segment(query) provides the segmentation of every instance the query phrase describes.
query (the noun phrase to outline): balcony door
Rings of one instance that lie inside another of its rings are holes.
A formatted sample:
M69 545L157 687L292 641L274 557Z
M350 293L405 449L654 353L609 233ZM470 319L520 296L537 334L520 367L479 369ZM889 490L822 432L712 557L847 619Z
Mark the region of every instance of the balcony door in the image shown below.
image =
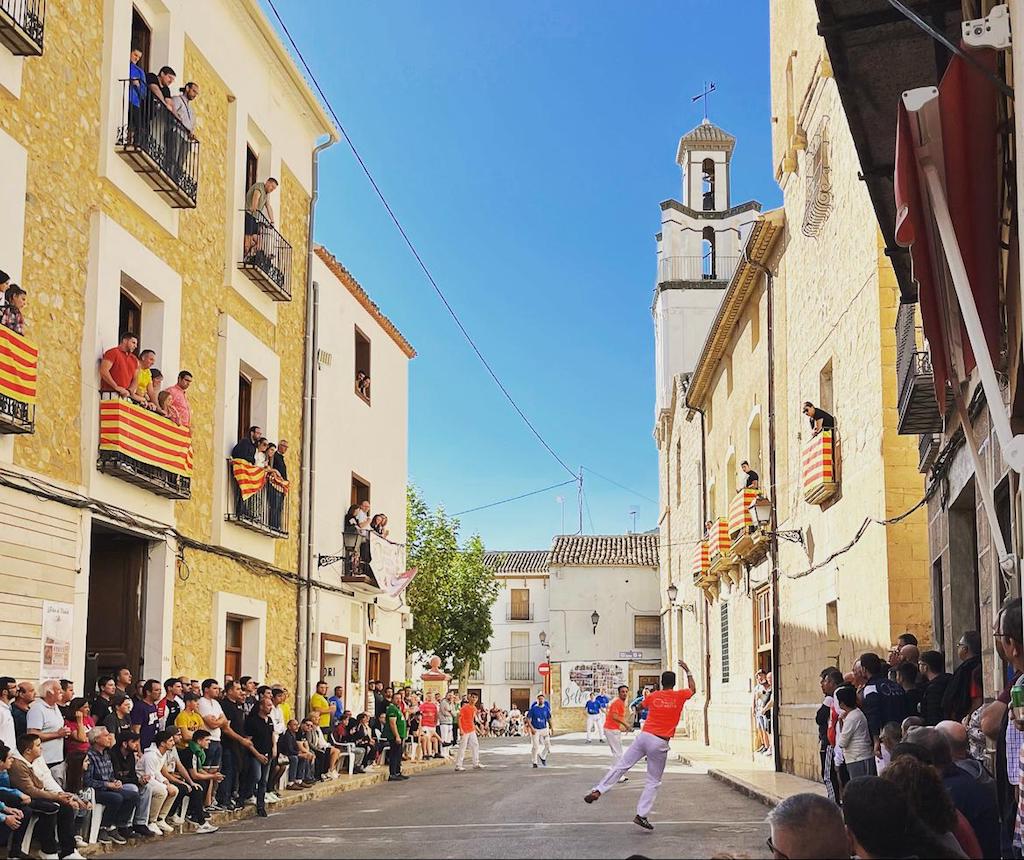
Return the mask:
M509 620L516 621L530 621L530 590L527 588L514 588L510 590L510 616Z
M534 668L530 661L530 633L515 631L510 634L510 657L511 663L508 680L513 681L532 680Z

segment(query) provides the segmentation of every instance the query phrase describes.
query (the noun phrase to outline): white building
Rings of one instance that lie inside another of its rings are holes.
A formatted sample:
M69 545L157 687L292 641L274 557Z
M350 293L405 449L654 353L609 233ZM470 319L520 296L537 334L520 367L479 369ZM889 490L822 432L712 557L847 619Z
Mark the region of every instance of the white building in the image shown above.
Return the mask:
M549 623L548 550L487 552L485 562L502 584L502 589L491 611L493 634L491 648L484 658L479 671L471 674L470 688L478 692L487 708L494 704L507 709L514 703L523 711L545 686L537 668L545 659Z
M652 312L655 321L656 391L656 416L670 406L674 376L693 370L728 282L739 260L742 244L761 207L755 200L733 206L731 202L730 163L736 141L734 137L706 120L680 139L676 160L683 173L682 202L669 200L662 203L662 230L657 236L658 271Z
M318 556L343 556L343 520L349 505L369 499L372 512L388 515L389 540L402 545L405 541L408 432L408 361L416 355L414 349L339 261L319 245L314 254L313 279L318 295L317 398L315 413L314 544ZM344 686L346 704L357 712L365 698L367 680L400 681L405 677L405 636L413 618L401 598L392 598L372 582L361 582L347 574L341 561L317 568L320 581L344 592L313 589L310 685L323 677L331 687ZM360 371L371 378L369 392L360 392L355 382Z

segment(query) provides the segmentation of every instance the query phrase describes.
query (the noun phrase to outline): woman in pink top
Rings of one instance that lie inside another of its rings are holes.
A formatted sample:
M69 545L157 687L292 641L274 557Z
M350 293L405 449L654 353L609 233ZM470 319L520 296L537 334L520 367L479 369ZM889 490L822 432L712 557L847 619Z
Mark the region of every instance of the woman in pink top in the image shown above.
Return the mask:
M85 698L78 697L72 700L67 709L65 720L65 726L71 733L65 740L66 778L66 789L70 792L78 792L82 786L83 765L90 746L87 736L88 730L95 727L95 722L91 716L89 703Z

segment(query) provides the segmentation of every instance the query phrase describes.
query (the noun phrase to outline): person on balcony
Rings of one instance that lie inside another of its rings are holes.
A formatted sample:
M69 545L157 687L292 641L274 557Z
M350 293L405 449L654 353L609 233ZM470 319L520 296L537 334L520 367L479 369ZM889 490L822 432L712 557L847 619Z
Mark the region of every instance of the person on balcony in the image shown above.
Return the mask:
M142 127L142 105L146 96L147 84L147 75L141 66L143 51L135 46L131 51L128 78L128 93L129 127L134 143L138 142L134 139Z
M173 419L179 425L188 428L191 422L191 414L190 407L186 393L193 380L192 374L186 370L181 370L178 375L178 382L167 390L168 395L167 402L173 411Z
M260 468L267 469L269 461L268 451L270 443L265 437L261 437L257 442L255 456L255 465Z
M138 344L138 338L132 331L121 332L118 345L106 351L103 355L99 369L101 384L101 391L116 393L126 398L132 397L130 389L140 362L134 354Z
M151 102L172 111L174 107L170 89L176 77L176 73L170 66L163 66L158 73L148 73L146 77L147 88L151 96ZM150 118L157 114L159 108L154 106Z
M199 86L194 82L188 82L172 99L171 109L179 124L169 131L169 166L179 178L184 171L186 157L190 153L191 143L196 141L195 132L196 118L195 111L191 103L199 96Z
M835 417L808 401L803 404L803 413L808 417L813 436L818 436L823 430L834 430L836 425Z
M258 444L262 436L262 429L258 426L254 425L248 429L247 434L240 439L233 448L230 455L234 459L243 459L250 463L255 464Z
M27 292L17 284L9 284L4 293L6 303L0 313L0 324L20 335L24 335L25 322L24 309L27 302Z
M743 461L741 464L741 470L745 473L746 477L744 488L749 489L759 489L759 474L751 468L748 461Z
M279 184L276 178L271 177L263 182L256 182L246 191L245 200L244 254L245 260L249 261L257 250L266 252L262 238L262 223L274 227L274 214L269 202L269 195L277 188ZM258 250L257 244L261 246Z
M153 374L152 369L156 359L155 350L147 349L140 353L137 368L130 387L130 395L131 399L148 409L156 411L158 408L155 397L152 402L149 396L153 381Z
M370 524L370 529L375 532L381 537L386 539L390 533L387 527L388 519L386 515L379 513L372 517Z

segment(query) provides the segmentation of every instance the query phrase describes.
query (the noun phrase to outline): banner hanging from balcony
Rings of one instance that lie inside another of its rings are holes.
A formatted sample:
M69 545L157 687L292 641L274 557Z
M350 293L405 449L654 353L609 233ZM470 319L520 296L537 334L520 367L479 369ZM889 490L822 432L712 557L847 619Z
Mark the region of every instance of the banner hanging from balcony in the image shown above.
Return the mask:
M103 400L100 404L100 450L120 453L127 457L184 477L192 477L193 461L190 430L157 413L146 409L130 400L116 398Z
M398 597L412 581L418 572L416 568L406 569L405 545L390 542L371 530L370 535L370 550L374 575L381 589L393 597Z
M32 342L8 328L0 326L0 394L21 403L34 404L36 397L38 350Z
M734 540L741 534L745 534L753 524L752 515L750 511L750 505L757 500L760 494L757 489L749 488L744 488L737 493L730 502L729 513L729 531Z
M810 438L803 451L803 488L805 500L812 504L820 504L832 497L838 489L833 431L826 430Z
M232 473L241 493L242 499L246 500L262 490L268 483L276 490L281 493L288 493L290 486L289 481L285 480L276 472L268 472L267 469L240 458L235 458L231 460Z

